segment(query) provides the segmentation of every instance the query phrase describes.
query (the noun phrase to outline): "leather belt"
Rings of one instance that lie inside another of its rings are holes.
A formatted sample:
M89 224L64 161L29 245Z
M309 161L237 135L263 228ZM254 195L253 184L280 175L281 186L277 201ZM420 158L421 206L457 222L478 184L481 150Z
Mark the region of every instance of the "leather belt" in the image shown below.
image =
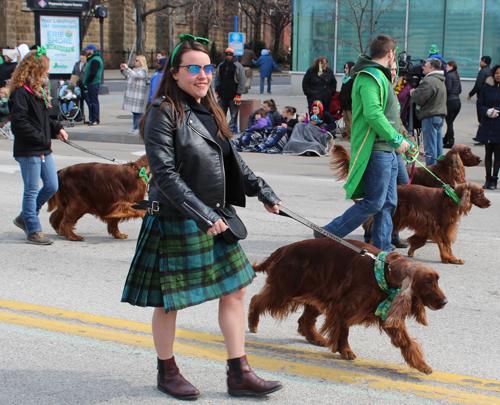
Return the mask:
M150 215L161 216L170 216L183 217L187 218L187 216L178 211L168 210L160 210L160 202L156 201L141 200L138 204L132 205L132 209L142 210L146 210Z

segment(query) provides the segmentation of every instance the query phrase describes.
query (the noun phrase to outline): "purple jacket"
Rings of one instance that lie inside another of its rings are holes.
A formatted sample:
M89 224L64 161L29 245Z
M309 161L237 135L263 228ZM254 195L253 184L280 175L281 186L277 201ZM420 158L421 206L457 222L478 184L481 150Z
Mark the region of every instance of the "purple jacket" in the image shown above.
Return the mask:
M259 120L255 120L253 125L249 128L247 129L250 131L259 131L267 128L268 124L268 122L266 118L260 118Z

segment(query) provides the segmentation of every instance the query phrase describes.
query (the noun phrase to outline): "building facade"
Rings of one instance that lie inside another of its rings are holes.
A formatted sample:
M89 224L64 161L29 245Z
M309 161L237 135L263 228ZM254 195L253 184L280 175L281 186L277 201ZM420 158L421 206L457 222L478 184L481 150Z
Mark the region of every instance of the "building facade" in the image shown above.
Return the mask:
M435 44L446 61L455 61L458 66L458 72L462 78L475 78L478 72L480 56L485 55L491 56L493 65L500 62L500 0L306 0L294 0L293 40L292 51L292 70L304 73L318 56L328 57L331 66L338 74L343 73L343 67L346 61L355 61L360 52L368 49L370 33L374 36L381 33L387 34L398 40L399 52L407 51L413 60L428 58L431 46ZM361 11L359 5L368 4L360 24Z

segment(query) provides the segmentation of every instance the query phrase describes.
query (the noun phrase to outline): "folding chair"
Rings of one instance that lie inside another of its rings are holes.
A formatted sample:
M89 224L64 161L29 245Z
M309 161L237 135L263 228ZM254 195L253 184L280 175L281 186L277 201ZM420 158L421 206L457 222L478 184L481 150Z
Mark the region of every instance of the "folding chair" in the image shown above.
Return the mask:
M14 137L11 130L11 123L12 122L8 121L4 123L0 123L0 135L7 139L14 139Z

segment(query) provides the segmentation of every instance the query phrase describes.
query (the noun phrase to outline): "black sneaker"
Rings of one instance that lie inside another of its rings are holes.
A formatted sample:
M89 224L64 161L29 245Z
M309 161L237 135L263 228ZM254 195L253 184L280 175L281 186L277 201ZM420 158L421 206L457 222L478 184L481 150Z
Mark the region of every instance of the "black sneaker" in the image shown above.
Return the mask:
M19 216L14 219L13 221L14 225L15 225L19 228L25 232L25 234L28 234L26 228L24 220L20 214Z
M396 239L392 239L391 241L392 245L396 248L405 248L409 247L409 244L406 242L398 238Z
M44 245L49 245L53 243L53 240L45 236L42 231L41 231L30 234L28 234L27 239L27 243L33 244Z

